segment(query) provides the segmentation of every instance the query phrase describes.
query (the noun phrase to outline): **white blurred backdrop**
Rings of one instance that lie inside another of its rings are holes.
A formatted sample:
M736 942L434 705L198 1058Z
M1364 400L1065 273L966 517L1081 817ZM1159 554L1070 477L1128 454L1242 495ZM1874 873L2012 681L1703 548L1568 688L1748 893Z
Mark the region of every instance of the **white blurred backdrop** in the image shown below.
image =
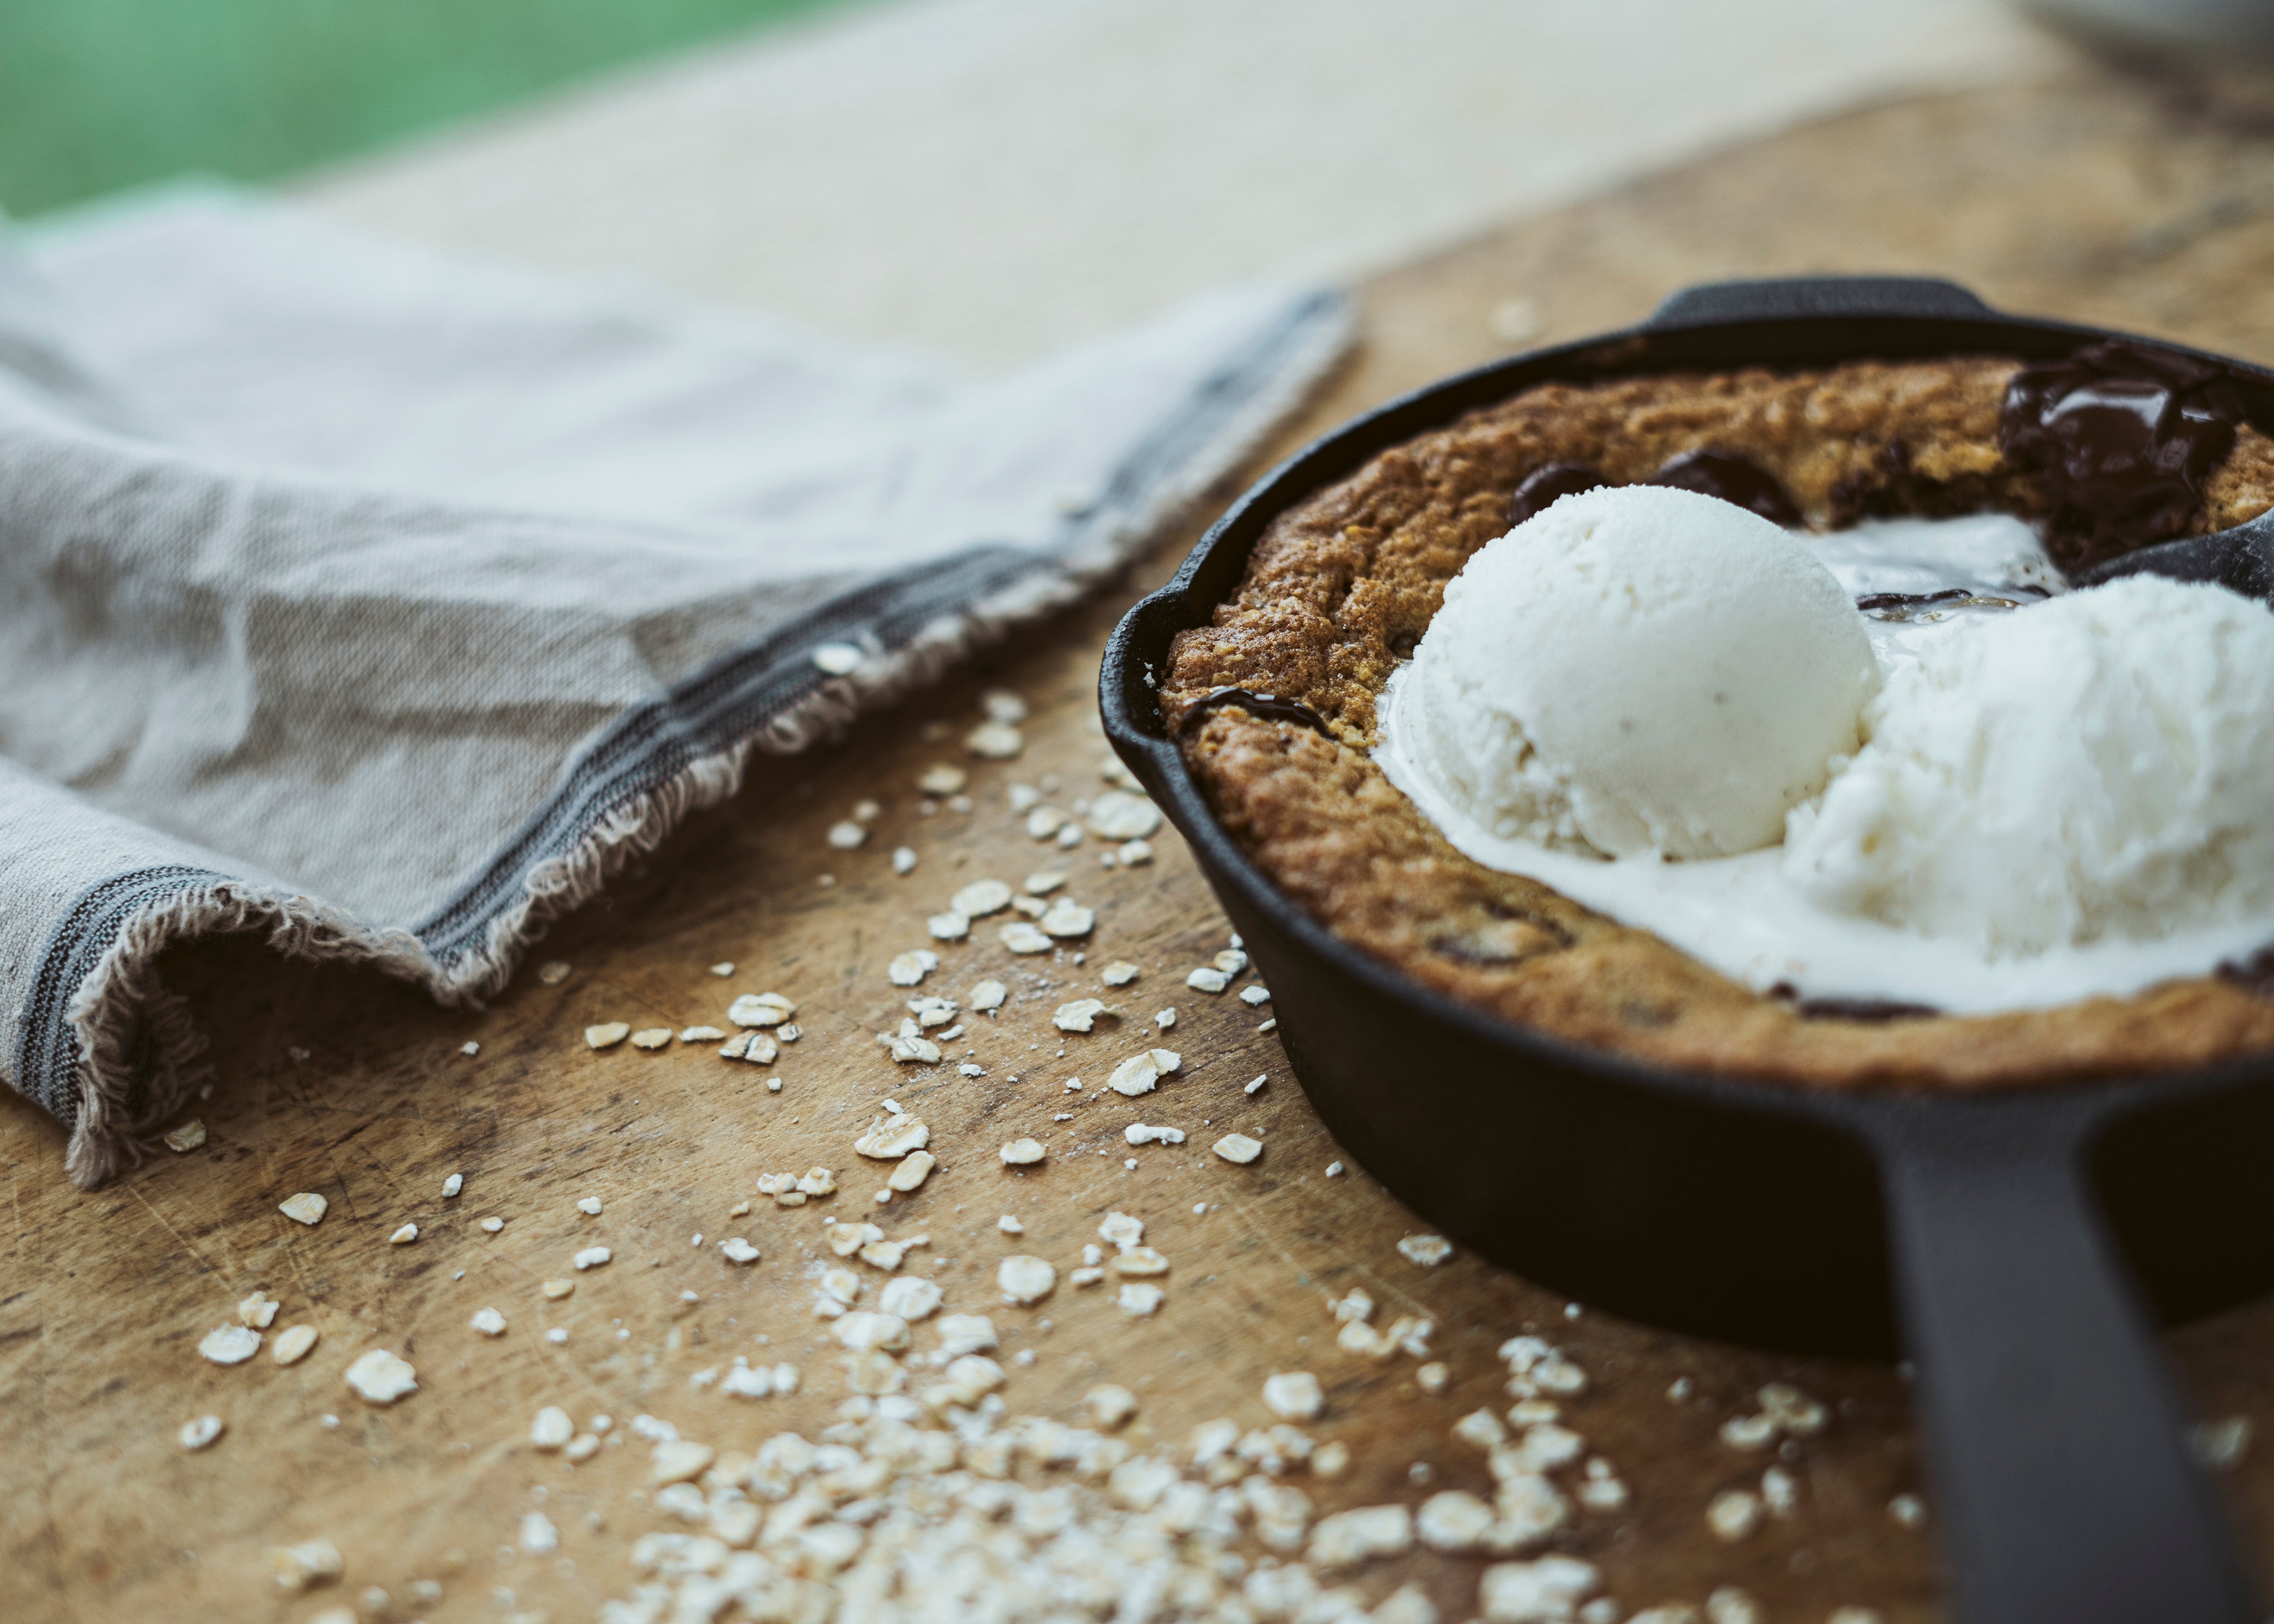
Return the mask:
M338 215L432 242L558 268L636 274L689 292L755 305L845 334L923 345L987 368L1006 367L1141 319L1209 285L1284 274L1352 276L1697 152L1876 98L2035 76L2059 64L2061 49L1996 0L899 0L651 67L303 184L298 195Z

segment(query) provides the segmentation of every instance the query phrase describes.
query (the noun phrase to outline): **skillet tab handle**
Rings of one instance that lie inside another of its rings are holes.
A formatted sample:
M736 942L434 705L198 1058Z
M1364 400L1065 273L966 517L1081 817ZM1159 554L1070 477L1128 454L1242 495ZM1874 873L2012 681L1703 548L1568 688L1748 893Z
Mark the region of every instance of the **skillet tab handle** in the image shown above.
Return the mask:
M1878 1142L1905 1341L1917 1366L1916 1397L1959 1624L2251 1624L2261 1618L2214 1492L2188 1457L2172 1384L2086 1185L2085 1154L2097 1126L2097 1107L2043 1096L1891 1102Z
M1910 317L1964 320L1995 315L1993 309L1966 288L1944 279L1875 275L1822 275L1718 282L1683 289L1668 297L1641 325L1645 331L1795 317Z

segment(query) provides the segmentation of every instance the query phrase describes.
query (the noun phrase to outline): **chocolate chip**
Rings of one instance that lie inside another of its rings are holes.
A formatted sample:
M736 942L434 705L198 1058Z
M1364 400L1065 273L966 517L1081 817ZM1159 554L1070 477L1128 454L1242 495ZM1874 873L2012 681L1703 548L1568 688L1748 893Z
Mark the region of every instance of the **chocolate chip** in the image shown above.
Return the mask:
M1781 526L1796 527L1803 522L1797 506L1776 477L1742 456L1703 448L1668 460L1646 483L1706 494L1745 508Z
M1510 524L1521 524L1561 498L1604 486L1609 483L1596 469L1582 463L1552 462L1535 470L1518 485L1513 496L1510 511Z
M1260 719L1289 723L1310 729L1331 740L1333 736L1323 718L1314 710L1300 702L1254 692L1243 687L1232 686L1216 689L1188 706L1178 721L1178 732L1191 733L1214 710L1229 706L1241 708Z

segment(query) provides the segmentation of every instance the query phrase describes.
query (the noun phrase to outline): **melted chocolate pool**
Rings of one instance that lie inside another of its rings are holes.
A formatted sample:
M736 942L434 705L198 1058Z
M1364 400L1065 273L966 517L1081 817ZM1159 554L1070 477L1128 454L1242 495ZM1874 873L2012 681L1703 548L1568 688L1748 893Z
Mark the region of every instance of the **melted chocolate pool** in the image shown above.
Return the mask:
M2229 455L2245 413L2230 374L2216 365L2110 339L2084 347L2065 360L2034 363L2017 372L2007 387L2000 425L2000 447L2013 463L2037 473L2053 506L2051 530L2082 555L2059 560L2067 568L2185 533L2202 504L2203 481Z

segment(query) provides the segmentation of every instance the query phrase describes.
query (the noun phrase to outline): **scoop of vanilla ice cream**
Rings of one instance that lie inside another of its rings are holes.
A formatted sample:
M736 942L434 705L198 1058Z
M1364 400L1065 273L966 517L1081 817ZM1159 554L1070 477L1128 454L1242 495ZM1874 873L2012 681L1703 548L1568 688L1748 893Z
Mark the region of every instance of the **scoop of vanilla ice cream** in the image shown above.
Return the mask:
M1861 709L1878 688L1879 671L1854 602L1805 545L1769 521L1711 496L1666 487L1625 485L1565 497L1480 551L1452 582L1404 680L1397 722L1406 758L1455 808L1499 836L1612 856L1656 852L1675 859L1731 855L1777 842L1788 810L1824 786L1831 760L1857 748Z
M1870 741L1814 807L1796 810L1788 832L1784 870L1817 904L1971 943L1993 957L2014 958L2104 938L2154 939L2178 929L2241 920L2274 906L2274 613L2220 588L2139 575L2035 605L1924 650L1916 663L1897 670L1865 712Z

